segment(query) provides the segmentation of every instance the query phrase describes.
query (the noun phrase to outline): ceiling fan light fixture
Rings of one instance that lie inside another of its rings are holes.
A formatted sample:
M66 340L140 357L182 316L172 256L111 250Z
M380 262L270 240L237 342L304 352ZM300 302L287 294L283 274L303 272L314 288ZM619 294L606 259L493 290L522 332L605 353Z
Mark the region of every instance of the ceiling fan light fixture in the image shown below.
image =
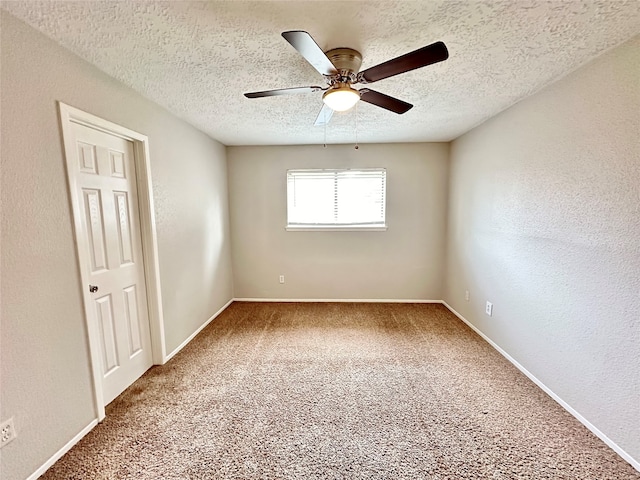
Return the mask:
M339 84L338 86L328 89L323 95L323 102L330 108L335 111L339 111L340 112L350 110L360 99L360 93L356 90L352 88L347 84Z

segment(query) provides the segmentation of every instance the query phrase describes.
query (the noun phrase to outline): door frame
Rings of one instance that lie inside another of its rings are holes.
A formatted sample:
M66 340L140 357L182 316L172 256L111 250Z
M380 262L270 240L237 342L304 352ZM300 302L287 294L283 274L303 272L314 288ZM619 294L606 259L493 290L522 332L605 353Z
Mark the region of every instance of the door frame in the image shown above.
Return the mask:
M96 415L101 422L105 417L101 368L101 355L100 338L96 316L88 289L89 279L88 265L90 264L89 249L83 234L81 216L81 199L76 186L76 177L79 172L76 158L77 154L73 139L72 124L78 124L122 138L133 143L139 215L146 289L146 297L151 339L152 361L156 366L166 363L166 352L157 241L151 174L148 137L136 132L58 101L60 124L65 155L68 186L71 202L77 255L79 267L86 328L90 356Z

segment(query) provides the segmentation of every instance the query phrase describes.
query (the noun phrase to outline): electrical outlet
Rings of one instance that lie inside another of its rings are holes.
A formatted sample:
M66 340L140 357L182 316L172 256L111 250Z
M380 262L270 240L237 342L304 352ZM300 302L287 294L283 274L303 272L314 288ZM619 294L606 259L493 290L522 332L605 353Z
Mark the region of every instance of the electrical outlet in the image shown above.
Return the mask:
M488 316L492 316L492 313L493 305L491 302L487 301L486 304L485 312Z
M280 284L284 284L285 282L285 277L284 275L280 275L279 278L279 282Z
M5 445L9 443L17 437L13 422L13 418L8 419L8 420L1 424L0 429L1 435L0 440L1 440L0 444L0 448L4 447Z
M469 291L467 289L465 292L465 301L469 301L470 297Z

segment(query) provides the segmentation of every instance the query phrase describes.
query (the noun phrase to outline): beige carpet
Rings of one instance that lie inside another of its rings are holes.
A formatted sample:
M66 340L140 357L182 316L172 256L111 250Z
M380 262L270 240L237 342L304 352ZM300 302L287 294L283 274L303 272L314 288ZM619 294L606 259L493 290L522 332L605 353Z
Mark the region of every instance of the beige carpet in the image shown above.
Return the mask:
M640 479L640 475L441 305L409 304L306 304L234 303L167 365L153 368L108 407L106 419L45 474L46 479L516 479Z

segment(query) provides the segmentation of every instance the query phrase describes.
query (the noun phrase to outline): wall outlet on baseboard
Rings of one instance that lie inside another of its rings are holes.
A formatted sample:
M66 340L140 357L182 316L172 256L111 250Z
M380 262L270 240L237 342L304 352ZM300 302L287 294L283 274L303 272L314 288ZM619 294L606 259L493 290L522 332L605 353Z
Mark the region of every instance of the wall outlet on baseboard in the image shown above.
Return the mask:
M285 282L285 277L284 275L280 275L279 278L279 282L280 284L284 284Z
M465 292L465 301L469 301L470 297L469 291L467 289Z
M1 433L0 442L0 448L4 447L5 445L9 443L17 437L15 429L13 422L13 417L4 422L0 426L0 435Z
M493 305L491 302L487 301L486 304L485 312L488 316L492 316L492 313Z

